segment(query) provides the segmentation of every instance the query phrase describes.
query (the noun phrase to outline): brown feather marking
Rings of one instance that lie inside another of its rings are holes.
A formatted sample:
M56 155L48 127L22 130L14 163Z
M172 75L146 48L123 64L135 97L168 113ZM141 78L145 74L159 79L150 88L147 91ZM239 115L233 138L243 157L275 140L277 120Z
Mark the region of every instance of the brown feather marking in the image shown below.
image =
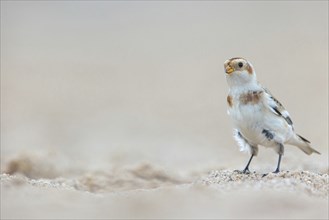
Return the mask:
M246 105L247 104L257 104L261 99L263 92L264 91L250 91L246 93L245 93L241 95L240 95L239 99L241 103Z
M247 66L247 70L249 74L253 74L253 69L252 68L248 63Z
M227 98L227 102L230 108L231 107L233 106L233 100L232 96L228 95Z

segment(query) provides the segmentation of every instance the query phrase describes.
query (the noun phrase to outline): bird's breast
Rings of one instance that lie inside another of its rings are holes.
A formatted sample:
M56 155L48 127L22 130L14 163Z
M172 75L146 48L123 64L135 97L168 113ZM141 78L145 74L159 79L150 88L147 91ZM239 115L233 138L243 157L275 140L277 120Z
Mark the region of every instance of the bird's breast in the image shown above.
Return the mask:
M238 96L239 101L240 105L256 105L260 103L262 99L263 93L263 91L248 91L250 92L243 93Z
M229 107L228 111L230 115L234 120L244 122L254 122L258 120L261 120L264 113L263 95L263 91L249 91L247 92L235 94L229 94L227 98L228 105Z
M234 95L231 95L230 101L231 105L228 110L228 112L233 121L235 127L239 129L243 134L245 136L249 139L253 140L258 138L262 128L264 121L264 117L266 113L262 100L262 95L263 95L261 91L257 92L251 92Z

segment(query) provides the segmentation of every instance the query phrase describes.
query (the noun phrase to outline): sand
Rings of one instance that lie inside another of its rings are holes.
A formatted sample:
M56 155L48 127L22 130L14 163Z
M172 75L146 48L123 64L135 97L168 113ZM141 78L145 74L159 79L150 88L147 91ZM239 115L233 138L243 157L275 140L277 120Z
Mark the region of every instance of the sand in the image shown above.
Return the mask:
M72 218L76 219L105 218L157 218L211 218L220 219L224 218L283 219L328 219L328 202L329 182L328 173L317 173L306 171L283 171L277 174L269 173L257 173L243 174L236 170L213 170L206 173L200 173L197 178L195 173L184 177L176 175L149 163L143 163L132 166L106 171L96 171L83 174L73 174L69 177L40 178L41 172L36 172L41 164L32 164L25 155L8 163L7 170L10 174L1 173L2 219L37 219ZM51 169L54 175L61 175L48 167L47 172L48 175Z
M328 99L328 1L156 1L1 1L1 175L1 219L177 219L328 219ZM279 156L272 150L260 146L258 156L254 158L250 166L251 174L243 175L235 171L244 168L250 156L240 151L232 136L233 126L228 116L226 99L228 90L223 67L224 60L239 56L245 57L253 64L259 80L289 111L297 133L310 140L312 145L321 155L307 155L295 147L286 145L280 173L272 174Z

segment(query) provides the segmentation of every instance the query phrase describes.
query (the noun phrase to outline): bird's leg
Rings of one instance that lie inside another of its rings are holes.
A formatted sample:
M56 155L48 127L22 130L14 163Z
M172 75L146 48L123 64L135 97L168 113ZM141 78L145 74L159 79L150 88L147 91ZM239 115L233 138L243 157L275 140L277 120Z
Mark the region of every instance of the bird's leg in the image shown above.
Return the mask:
M246 166L242 172L242 173L247 174L245 173L250 173L249 168L249 166L251 162L254 155L255 154L252 154Z
M272 173L279 173L280 171L280 166L282 155L283 154L279 154L279 157L277 167L275 171Z
M280 172L280 169L281 159L284 152L284 148L283 144L277 144L279 145L278 152L279 155L277 167L275 171L272 173L276 173L275 174ZM268 173L264 174L261 176L264 177L268 175Z
M284 148L283 144L279 144L279 152L278 150L279 157L277 167L275 171L272 173L279 173L280 171L280 169L281 159L284 152Z
M275 174L280 172L280 166L282 154L279 154L279 157L277 167L275 171L272 173L276 173ZM268 173L264 174L261 176L264 177L268 175Z

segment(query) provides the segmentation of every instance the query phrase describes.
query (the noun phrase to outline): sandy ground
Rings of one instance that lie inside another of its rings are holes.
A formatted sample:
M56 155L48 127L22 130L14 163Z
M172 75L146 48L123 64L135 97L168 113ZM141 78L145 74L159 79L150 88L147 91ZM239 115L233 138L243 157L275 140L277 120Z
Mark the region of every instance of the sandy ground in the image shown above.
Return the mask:
M262 219L328 219L328 26L328 1L275 2L249 1L245 2L207 1L160 1L156 2L108 1L32 1L1 1L1 219L71 219L144 218L161 219L167 218ZM232 124L226 113L227 88L223 66L224 60L237 56L245 57L253 63L259 80L265 86L282 102L289 112L298 133L311 141L313 147L322 154L307 156L295 147L286 145L281 167L283 171L276 175L269 173L275 169L278 157L273 150L260 147L259 153L250 166L251 174L243 175L235 171L245 166L249 156L240 152L232 136Z
M197 218L195 219L205 218L278 219L328 219L328 203L329 181L328 170L316 173L307 171L283 171L277 174L253 172L249 174L242 174L238 171L224 169L198 173L192 173L188 176L180 176L148 163L143 163L118 169L93 171L82 174L66 172L67 178L63 176L48 165L35 163L36 158L29 158L25 155L9 162L6 172L11 174L1 174L2 219L62 219L72 218L76 219L121 218L153 218ZM40 178L45 174L52 174L53 178Z
M102 218L233 218L251 218L316 219L328 219L328 193L329 189L328 174L299 171L290 172L284 171L277 174L270 173L266 175L253 173L246 175L232 170L215 170L192 181L185 180L169 174L164 171L149 164L141 164L137 166L111 172L93 172L74 178L32 179L20 174L11 175L1 174L2 210L2 219L73 218L77 219Z

